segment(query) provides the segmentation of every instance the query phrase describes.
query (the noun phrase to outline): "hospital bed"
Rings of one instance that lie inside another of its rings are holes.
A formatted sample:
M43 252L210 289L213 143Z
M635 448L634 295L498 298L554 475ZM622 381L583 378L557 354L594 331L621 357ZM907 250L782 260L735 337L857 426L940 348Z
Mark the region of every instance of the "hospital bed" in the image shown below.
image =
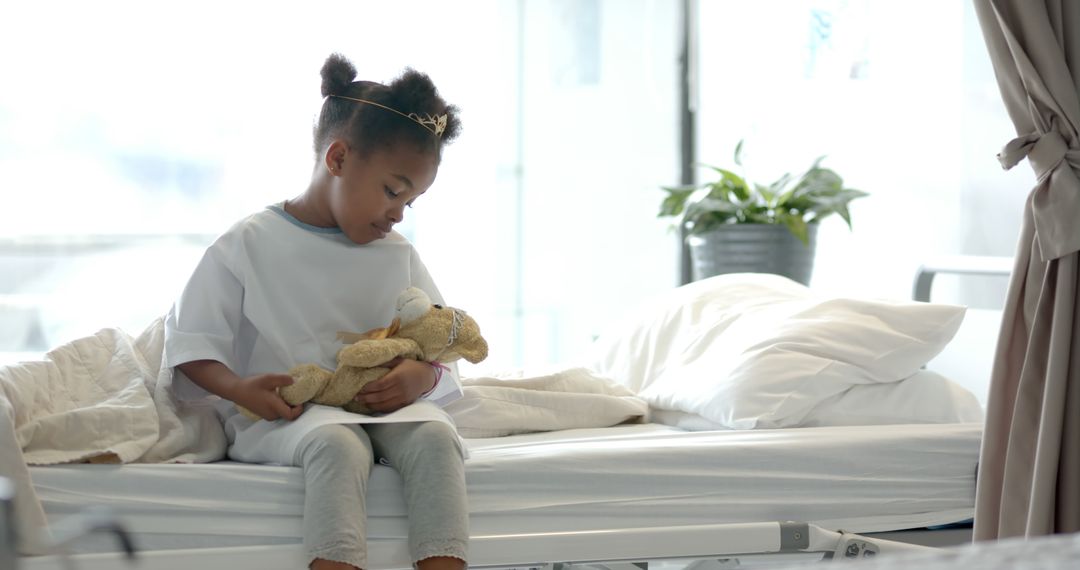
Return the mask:
M979 421L828 425L807 421L798 427L721 428L694 414L668 410L641 421L612 426L465 439L469 452L466 468L470 513L470 566L497 568L546 568L687 565L696 560L722 561L725 567L778 557L794 560L862 556L969 542L981 429ZM221 462L202 464L63 465L31 468L32 481L50 521L76 521L63 540L78 568L300 568L304 562L299 544L303 489L300 468ZM408 568L405 509L398 474L387 466L375 465L367 491L370 568ZM114 527L77 525L89 506L106 508L107 515L139 551L133 564L120 566L123 555L114 535L82 531ZM66 556L21 558L20 569L67 568Z
M977 424L805 428L776 430L688 432L656 423L467 440L471 455L467 467L473 566L535 566L545 562L680 558L770 550L770 540L781 546L780 522L794 521L861 534L943 525L971 519L980 430ZM148 551L212 549L239 552L277 544L271 550L299 561L299 549L287 545L299 539L304 485L298 468L261 466L225 462L199 465L79 465L33 468L34 482L51 517L74 516L90 502L110 508L128 528L137 547ZM399 476L388 467L375 466L369 485L369 542L372 568L409 567L404 546L407 526ZM116 550L112 538L94 534L93 540L71 543L72 550ZM727 534L738 529L757 539ZM772 529L753 528L764 520ZM747 552L754 540L766 542Z

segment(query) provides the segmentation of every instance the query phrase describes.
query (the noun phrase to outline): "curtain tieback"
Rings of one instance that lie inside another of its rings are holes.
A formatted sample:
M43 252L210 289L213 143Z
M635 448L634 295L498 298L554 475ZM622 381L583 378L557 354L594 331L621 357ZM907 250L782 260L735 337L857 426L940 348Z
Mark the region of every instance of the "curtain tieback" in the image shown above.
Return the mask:
M1009 170L1023 159L1027 156L1039 182L1063 161L1067 154L1071 154L1065 141L1055 129L1045 133L1033 133L1012 139L997 156L999 161L1004 169Z
M1076 221L1080 216L1080 149L1070 149L1061 134L1055 128L1045 133L1033 133L1012 139L997 156L1003 167L1008 170L1027 157L1036 175L1038 182L1030 197L1038 251L1045 262L1080 250L1080 225ZM1056 176L1050 175L1064 164L1073 173L1060 173Z

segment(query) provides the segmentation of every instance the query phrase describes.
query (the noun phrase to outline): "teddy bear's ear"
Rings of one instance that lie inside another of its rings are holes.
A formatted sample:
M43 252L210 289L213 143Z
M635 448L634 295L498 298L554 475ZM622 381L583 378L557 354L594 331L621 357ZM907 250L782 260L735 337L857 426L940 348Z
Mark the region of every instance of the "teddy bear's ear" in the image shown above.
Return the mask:
M396 313L403 323L411 323L423 317L431 308L432 304L429 296L422 290L416 287L410 287L401 293L397 299L396 308Z

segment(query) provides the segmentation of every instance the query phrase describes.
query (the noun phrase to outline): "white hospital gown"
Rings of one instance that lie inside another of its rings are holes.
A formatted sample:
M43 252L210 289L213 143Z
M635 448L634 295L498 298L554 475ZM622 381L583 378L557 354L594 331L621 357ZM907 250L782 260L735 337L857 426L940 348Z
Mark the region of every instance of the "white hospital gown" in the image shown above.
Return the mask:
M209 246L181 295L168 314L165 325L165 359L168 366L204 359L221 361L241 377L263 373L284 373L297 364L314 363L331 370L336 367L336 354L342 346L336 337L338 331L361 332L390 324L399 292L412 285L426 291L435 303L443 300L412 245L395 231L383 239L361 246L352 242L339 230L305 225L275 204L240 221ZM456 370L453 366L433 392L422 400L386 416L375 417L349 413L334 407L310 405L296 421L254 421L240 415L232 403L222 400L217 404L225 422L230 458L240 461L289 465L301 437L324 424L435 420L453 423L440 407L462 396ZM173 390L183 400L212 397L177 370Z

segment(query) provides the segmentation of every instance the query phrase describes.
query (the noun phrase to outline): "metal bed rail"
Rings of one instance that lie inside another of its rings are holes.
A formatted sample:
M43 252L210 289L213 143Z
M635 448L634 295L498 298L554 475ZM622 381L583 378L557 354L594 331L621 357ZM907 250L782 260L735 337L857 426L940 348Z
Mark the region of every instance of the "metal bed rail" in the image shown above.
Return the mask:
M923 264L917 271L913 286L912 299L918 301L929 302L933 282L936 276L940 274L997 276L1010 276L1013 266L1013 258L1009 257L957 255L940 257Z
M809 561L825 559L857 559L902 552L932 552L940 549L824 529L813 524L790 522L764 522L546 533L533 533L475 536L470 541L470 568L493 569L569 570L591 568L599 570L648 570L652 564L656 568L686 568L700 561L711 561L725 568L734 568L762 557L772 560ZM126 561L123 553L68 556L56 555L20 559L19 570L53 570L75 568L82 570L178 570L196 567L206 570L236 568L251 568L293 570L306 566L300 545L262 546L143 552ZM373 570L410 569L409 558L404 540L369 540L369 568Z

